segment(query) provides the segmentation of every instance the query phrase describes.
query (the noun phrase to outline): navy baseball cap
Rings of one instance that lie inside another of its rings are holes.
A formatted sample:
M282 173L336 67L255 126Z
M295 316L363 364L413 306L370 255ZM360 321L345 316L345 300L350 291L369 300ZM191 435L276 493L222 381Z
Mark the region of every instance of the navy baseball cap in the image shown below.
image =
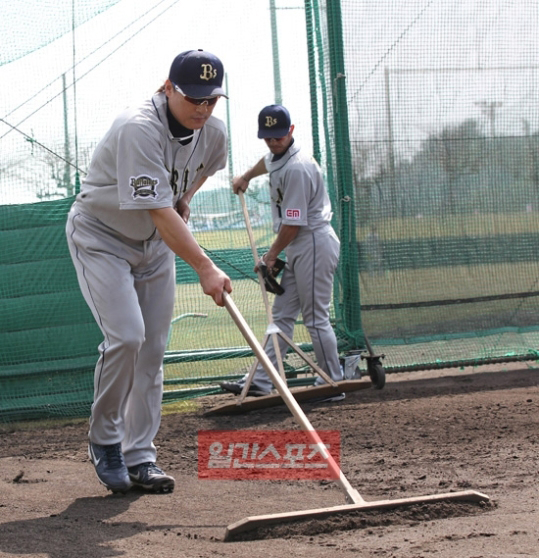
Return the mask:
M285 136L289 133L291 125L291 119L288 111L283 105L270 105L263 108L259 114L258 119L259 128L258 133L258 138L280 138Z
M170 81L177 85L185 95L195 98L203 98L220 95L228 98L225 92L222 88L222 84L224 76L224 70L222 62L214 55L201 49L182 52L178 55L172 63L169 74Z

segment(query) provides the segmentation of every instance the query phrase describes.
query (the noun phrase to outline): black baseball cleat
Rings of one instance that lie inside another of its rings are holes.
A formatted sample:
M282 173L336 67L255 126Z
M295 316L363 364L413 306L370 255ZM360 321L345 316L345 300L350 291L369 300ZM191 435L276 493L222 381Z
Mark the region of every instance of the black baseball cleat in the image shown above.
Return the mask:
M173 477L168 475L153 462L146 462L128 468L129 476L134 485L154 493L170 493L174 491L175 481Z
M106 488L114 493L126 493L132 486L122 452L120 443L109 445L100 445L89 441L88 454L95 468L98 479Z
M243 389L244 385L238 382L224 382L219 384L222 390L227 391L236 395L240 395ZM270 395L270 392L264 391L251 384L247 393L248 396L259 397Z

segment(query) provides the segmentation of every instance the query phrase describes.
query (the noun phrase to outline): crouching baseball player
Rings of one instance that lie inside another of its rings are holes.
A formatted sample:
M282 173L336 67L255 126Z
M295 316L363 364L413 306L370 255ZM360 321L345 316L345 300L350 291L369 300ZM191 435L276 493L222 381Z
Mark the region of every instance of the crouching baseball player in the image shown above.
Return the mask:
M66 229L68 242L81 290L103 334L94 380L94 395L89 428L89 454L100 482L112 492L126 492L133 484L152 492L172 492L175 480L156 465L156 448L153 442L160 424L163 383L162 363L172 316L175 292L175 253L197 271L203 292L212 297L217 305L224 306L223 291L232 292L230 280L204 253L188 229L189 201L207 178L226 165L227 139L224 124L211 115L219 98L226 95L222 87L224 72L222 62L210 52L193 50L180 53L173 61L168 78L158 92L138 108L126 110L118 116L95 150L87 176L69 214Z
M274 231L277 235L268 252L261 258L268 269L272 269L281 251L285 250L286 262L281 283L284 292L275 297L272 312L274 324L292 340L296 320L300 311L311 338L318 365L336 381L344 379L340 365L336 337L330 322L330 307L334 274L338 263L340 243L330 223L332 213L329 199L318 164L298 146L293 137L294 128L288 110L279 104L264 107L258 116L258 137L264 140L270 152L254 166L233 180L234 193L247 190L250 180L269 172L271 206ZM258 364L247 395L260 396L269 394L274 386L262 366ZM221 388L237 395L241 393L246 380L246 376L239 382L225 382L220 384ZM277 368L275 352L271 338L266 345L266 353ZM279 336L279 347L282 355L286 353L288 346ZM343 393L326 399L334 401L344 399ZM323 383L323 379L317 378L317 384Z

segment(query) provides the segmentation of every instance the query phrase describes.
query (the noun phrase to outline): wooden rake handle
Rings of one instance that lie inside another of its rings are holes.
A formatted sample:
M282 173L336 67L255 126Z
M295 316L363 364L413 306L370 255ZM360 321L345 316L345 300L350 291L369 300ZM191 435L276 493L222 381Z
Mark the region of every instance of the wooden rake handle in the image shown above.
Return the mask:
M225 291L223 294L225 306L229 313L258 359L271 379L275 387L285 403L303 430L306 431L313 443L316 444L320 452L327 459L329 467L334 474L345 493L348 502L357 504L365 501L360 495L351 485L342 472L340 468L326 448L318 434L313 427L297 402L292 395L286 383L281 377L247 323L239 311L229 294Z
M253 231L250 222L249 214L247 209L243 191L239 190L238 193L241 203L249 239L255 265L258 263L259 257ZM268 297L262 274L259 270L257 273L265 307L268 319L268 323L273 323L273 319Z

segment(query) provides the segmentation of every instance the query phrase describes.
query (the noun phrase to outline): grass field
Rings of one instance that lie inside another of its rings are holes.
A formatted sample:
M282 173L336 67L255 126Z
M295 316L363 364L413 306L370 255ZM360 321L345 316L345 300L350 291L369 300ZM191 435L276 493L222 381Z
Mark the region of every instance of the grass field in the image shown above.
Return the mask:
M479 236L536 232L539 232L539 214L531 212L515 213L470 214L464 215L447 215L416 218L418 217L383 219L376 223L378 233L383 240L391 240L413 238L432 238L452 236ZM357 239L361 240L369 233L369 227L357 227Z
M379 235L382 240L396 240L461 236L480 236L523 233L534 233L539 232L539 213L523 213L450 215L418 218L416 217L381 219L375 223ZM249 247L249 239L245 229L219 230L199 232L194 233L199 243L206 248L212 250L227 248L233 249ZM256 245L262 247L270 245L274 236L270 225L253 228ZM356 238L359 242L366 237L370 230L370 224L360 225L356 229Z
M247 347L247 343L225 308L218 308L210 298L204 295L199 284L177 285L177 295L175 304L174 315L179 316L195 313L204 314L208 317L186 317L176 322L171 331L168 351L179 351L224 348ZM262 341L268 325L268 321L259 284L251 280L234 281L232 298L257 338ZM166 365L166 379L234 375L244 374L253 361L252 357L218 360L209 360ZM310 340L304 325L297 324L294 340L299 343ZM269 295L270 305L274 295Z
M448 359L468 359L503 354L515 348L534 346L527 336L526 328L534 329L539 322L539 309L536 297L419 308L407 308L367 311L362 312L363 330L374 343L394 342L390 352L392 366L409 364L416 361L433 362ZM533 288L538 266L531 264L501 265L489 266L422 269L388 273L381 277L374 277L362 272L360 279L361 304L398 304L440 300L454 300L493 295L527 292ZM206 318L187 317L176 323L170 337L169 350L190 350L241 347L246 347L247 343L224 308L218 308L202 293L199 285L179 285L175 308L175 317L195 312L207 314ZM252 362L252 358L232 358L223 360L210 360L166 365L167 379L238 375L245 374ZM267 326L267 317L258 283L250 280L234 281L233 300L259 340L263 339ZM298 323L294 340L298 343L310 341L306 328ZM421 339L421 356L410 342L411 338ZM487 330L499 331L497 335L484 336ZM453 340L451 351L442 339ZM515 330L508 333L501 330L512 326ZM464 351L455 351L458 344ZM465 341L455 342L460 337Z
M452 351L451 359L456 353L461 358L474 358L479 355L494 354L509 350L508 342L519 349L530 344L530 333L539 322L539 306L536 297L479 302L390 309L363 310L361 316L364 331L372 341L392 344L392 361L394 365L405 364L411 360L417 361L417 352L406 345L420 341L422 359L433 362L446 358L447 341L460 338L464 351ZM432 301L448 301L539 291L539 266L534 262L453 266L449 261L447 266L389 271L377 276L364 272L359 275L360 301L362 306L417 304ZM204 296L198 284L178 285L174 316L187 316L174 324L168 349L179 351L222 348L246 347L246 342L225 309L216 307L208 297ZM539 232L539 223L535 213L466 215L437 218L410 218L381 220L376 226L382 240L394 240ZM234 281L233 299L258 339L262 340L267 327L267 318L258 282L247 279ZM234 358L166 365L167 378L201 377L243 374L251 364L253 358ZM199 232L194 235L205 249L250 249L248 235L244 229ZM256 245L263 249L271 243L273 236L271 228L267 226L253 229ZM311 341L306 330L300 323L296 329L295 341L299 343ZM357 241L363 240L369 232L369 226L356 229ZM206 318L188 317L192 313L207 314Z

